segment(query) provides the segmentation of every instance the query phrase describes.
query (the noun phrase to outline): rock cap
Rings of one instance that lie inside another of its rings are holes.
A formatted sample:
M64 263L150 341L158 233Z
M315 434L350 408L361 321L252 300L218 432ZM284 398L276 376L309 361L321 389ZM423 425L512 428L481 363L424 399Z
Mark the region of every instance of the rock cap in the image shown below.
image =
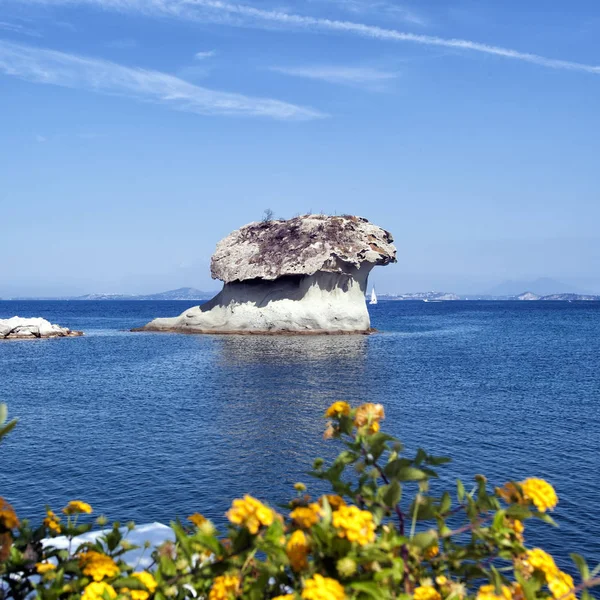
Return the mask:
M211 260L211 276L226 283L256 279L273 280L283 276L298 275L312 275L319 271L339 273L346 272L353 267L359 269L364 262L374 266L396 262L396 251L391 234L362 217L348 215L334 216L311 214L284 220L268 220L250 223L233 232L218 243Z

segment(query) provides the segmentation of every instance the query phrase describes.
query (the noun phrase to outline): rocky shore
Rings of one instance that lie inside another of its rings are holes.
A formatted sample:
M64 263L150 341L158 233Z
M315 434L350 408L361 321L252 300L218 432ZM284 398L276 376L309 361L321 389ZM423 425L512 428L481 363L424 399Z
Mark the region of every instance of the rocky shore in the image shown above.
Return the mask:
M0 340L13 339L34 339L64 337L75 337L82 336L84 332L78 331L74 331L49 322L42 318L23 318L16 316L9 319L0 320Z
M205 304L191 308L178 317L157 319L137 330L148 331L169 331L189 333L270 334L335 334L372 332L365 300L369 272L376 266L396 262L396 251L391 234L360 216L343 216L305 215L291 219L254 222L235 231L219 242L211 261L211 276L224 282L222 291Z

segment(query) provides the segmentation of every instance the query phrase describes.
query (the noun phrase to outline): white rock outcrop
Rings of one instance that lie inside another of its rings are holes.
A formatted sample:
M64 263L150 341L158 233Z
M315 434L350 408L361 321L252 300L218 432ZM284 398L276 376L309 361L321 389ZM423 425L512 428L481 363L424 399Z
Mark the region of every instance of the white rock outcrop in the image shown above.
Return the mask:
M23 318L16 316L5 320L0 319L0 340L5 339L30 339L43 338L66 337L74 337L84 335L79 331L73 331L67 328L61 327L42 318Z
M391 234L361 217L307 215L291 219L251 223L235 231L219 242L211 261L211 276L224 282L223 290L206 304L191 308L178 317L156 319L140 329L147 331L172 331L192 333L365 333L370 331L370 321L365 300L368 275L374 266L396 262L396 251Z

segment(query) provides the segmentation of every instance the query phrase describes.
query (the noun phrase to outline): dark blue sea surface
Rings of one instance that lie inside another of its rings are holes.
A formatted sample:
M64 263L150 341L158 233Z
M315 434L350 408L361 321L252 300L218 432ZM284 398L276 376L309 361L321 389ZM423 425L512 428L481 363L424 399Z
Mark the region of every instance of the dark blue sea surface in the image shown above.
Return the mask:
M441 469L443 483L453 486L456 476L470 482L475 473L485 473L494 484L530 476L544 477L555 485L561 502L554 515L561 528L534 527L530 539L564 559L573 551L580 551L596 562L600 560L600 426L600 303L524 302L383 302L371 308L373 325L382 332L371 336L264 337L204 336L128 332L155 317L177 315L190 306L185 302L0 302L0 317L38 316L86 333L84 338L0 342L0 401L7 402L11 416L19 417L19 425L0 447L0 493L23 515L41 517L46 502L57 509L73 498L82 498L111 519L166 522L199 511L220 522L232 498L247 492L275 504L289 498L294 481L311 482L305 474L316 456L332 457L338 447L322 440L323 411L334 400L382 402L386 409L385 428L401 438L410 450L422 446L433 453L453 456L453 463Z

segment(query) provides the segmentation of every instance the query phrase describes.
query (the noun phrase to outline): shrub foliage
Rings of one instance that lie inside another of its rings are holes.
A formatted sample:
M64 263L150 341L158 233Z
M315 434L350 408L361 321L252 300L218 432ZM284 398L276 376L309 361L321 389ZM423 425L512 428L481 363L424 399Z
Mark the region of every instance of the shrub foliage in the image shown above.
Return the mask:
M399 440L379 430L384 416L383 406L369 403L354 409L341 400L328 408L325 438L333 438L345 448L330 466L317 458L311 475L330 484L332 494L311 498L304 484L296 484L295 496L280 512L251 496L234 500L227 514L228 531L220 531L198 512L184 522L171 523L176 540L145 550L153 556L150 569L139 571L125 559L132 546L126 538L133 525L123 528L116 523L104 530L94 543L69 544L69 549L59 549L51 540L62 535L70 540L92 529L90 504L74 499L57 514L48 506L46 517L37 527L18 517L8 501L0 498L0 598L23 598L105 600L120 598L135 600L201 598L220 600L275 598L279 600L410 600L525 600L544 599L561 600L590 599L590 589L600 584L600 567L591 572L582 556L571 555L579 573L578 581L559 569L551 555L540 548L529 548L525 541L526 522L536 519L554 525L549 513L559 501L551 485L540 478L508 483L492 489L484 476L477 475L470 491L458 480L455 490L436 495L430 491L430 481L449 459L431 455L421 449L409 458ZM7 411L0 411L0 439L15 423L3 427ZM105 528L106 520L100 516L95 522Z

